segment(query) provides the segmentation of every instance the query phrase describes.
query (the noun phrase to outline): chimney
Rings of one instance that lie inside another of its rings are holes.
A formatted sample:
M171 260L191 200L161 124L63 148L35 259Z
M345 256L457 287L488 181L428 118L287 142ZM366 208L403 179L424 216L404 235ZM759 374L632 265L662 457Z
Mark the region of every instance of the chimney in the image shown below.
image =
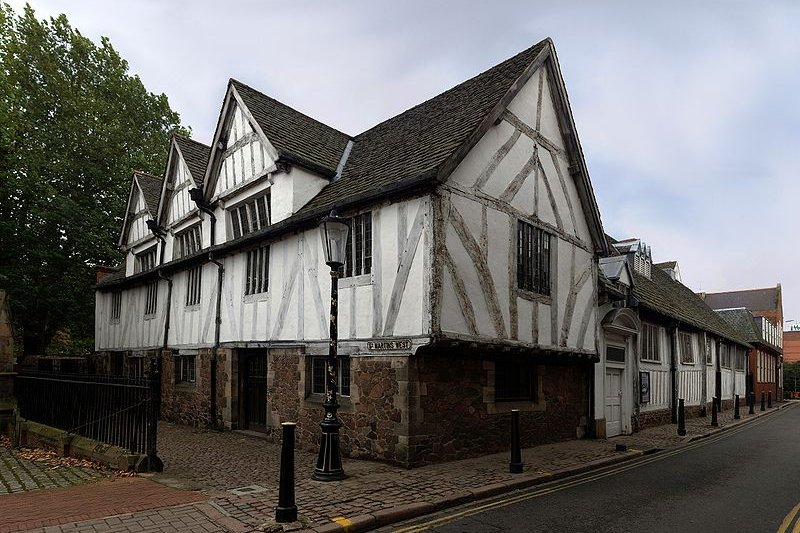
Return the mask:
M98 265L96 271L96 283L98 283L107 276L115 272L117 270L113 267Z

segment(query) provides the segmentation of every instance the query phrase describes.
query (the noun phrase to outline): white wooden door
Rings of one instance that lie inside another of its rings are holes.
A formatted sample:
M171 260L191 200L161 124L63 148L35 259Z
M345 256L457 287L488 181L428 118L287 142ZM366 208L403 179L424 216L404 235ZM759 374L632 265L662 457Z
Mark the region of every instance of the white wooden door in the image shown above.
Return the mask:
M622 386L622 369L607 368L605 376L605 408L606 430L606 436L611 437L622 433L622 414L621 410Z

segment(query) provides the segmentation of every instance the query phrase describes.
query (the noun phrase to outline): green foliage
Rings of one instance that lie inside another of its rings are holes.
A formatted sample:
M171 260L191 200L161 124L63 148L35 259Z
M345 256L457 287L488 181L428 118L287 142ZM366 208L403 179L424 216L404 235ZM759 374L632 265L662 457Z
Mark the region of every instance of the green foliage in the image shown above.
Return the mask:
M785 393L788 397L788 393L796 391L800 391L800 362L784 363L783 373L784 381L783 387Z
M7 3L0 6L0 240L0 287L8 291L18 334L22 336L25 354L44 353L57 331L62 330L79 345L88 346L93 336L94 269L97 264L115 264L122 258L115 246L134 168L161 175L164 168L169 136L175 130L182 132L179 115L170 109L166 96L148 92L138 77L128 74L128 66L105 37L97 45L72 28L65 16L38 21L30 5L18 16Z

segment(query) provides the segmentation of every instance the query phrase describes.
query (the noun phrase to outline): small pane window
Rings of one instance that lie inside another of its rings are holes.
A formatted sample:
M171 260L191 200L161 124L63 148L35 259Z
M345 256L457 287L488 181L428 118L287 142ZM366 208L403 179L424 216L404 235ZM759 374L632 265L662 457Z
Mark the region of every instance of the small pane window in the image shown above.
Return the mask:
M523 221L518 221L517 250L517 285L520 289L544 295L550 295L550 258L551 236L543 230Z
M196 379L196 355L179 355L174 358L175 364L175 383L195 383Z
M536 397L535 382L535 372L534 365L528 361L497 361L495 365L495 401L535 401Z
M327 389L327 357L312 357L312 393L317 394L325 394ZM338 394L345 397L350 396L350 357L340 355L338 358L338 372L337 376L338 388Z
M641 359L647 361L660 362L661 358L660 359L659 327L655 325L647 323L642 323L642 329L641 342L642 348Z

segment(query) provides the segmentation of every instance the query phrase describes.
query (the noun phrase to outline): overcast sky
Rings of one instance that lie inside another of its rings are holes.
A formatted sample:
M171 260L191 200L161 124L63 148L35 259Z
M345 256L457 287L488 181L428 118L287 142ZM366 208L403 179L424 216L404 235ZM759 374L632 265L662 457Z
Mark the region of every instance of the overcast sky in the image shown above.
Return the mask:
M665 2L658 9L649 2L470 2L464 1L343 2L31 0L40 18L65 12L73 26L94 40L106 35L151 92L164 93L200 142L210 143L228 78L234 77L291 106L349 134L354 135L486 69L549 36L553 37L606 232L618 238L638 236L651 246L656 261L678 260L685 284L695 290L715 291L783 285L785 319L800 319L798 168L800 161L800 2L735 1ZM25 3L14 0L10 4L19 11Z

